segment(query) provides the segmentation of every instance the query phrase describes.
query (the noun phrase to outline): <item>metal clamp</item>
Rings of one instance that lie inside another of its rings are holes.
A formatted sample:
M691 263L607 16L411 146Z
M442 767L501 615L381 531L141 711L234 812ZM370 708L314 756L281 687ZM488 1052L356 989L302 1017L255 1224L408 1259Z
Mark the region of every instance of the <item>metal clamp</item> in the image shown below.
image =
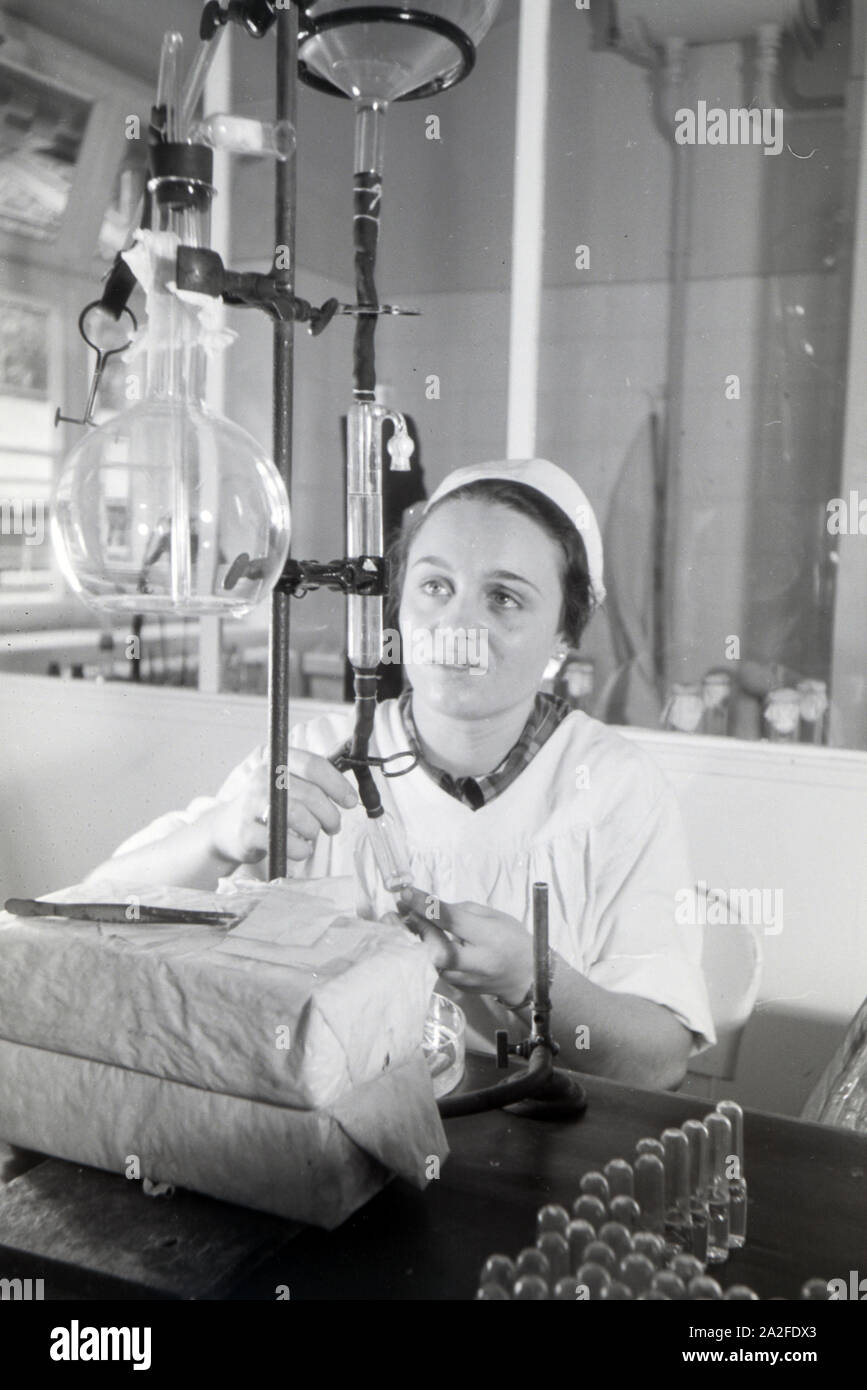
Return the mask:
M280 591L302 598L307 592L323 587L365 597L382 597L388 592L388 560L381 556L360 556L323 563L288 559L276 587Z
M233 306L262 308L276 321L306 322L312 336L318 336L342 307L336 299L330 299L318 308L288 292L278 284L274 275L251 272L236 272L226 269L219 254L213 250L182 245L178 248L176 264L176 282L179 290L190 291L222 299L224 303Z

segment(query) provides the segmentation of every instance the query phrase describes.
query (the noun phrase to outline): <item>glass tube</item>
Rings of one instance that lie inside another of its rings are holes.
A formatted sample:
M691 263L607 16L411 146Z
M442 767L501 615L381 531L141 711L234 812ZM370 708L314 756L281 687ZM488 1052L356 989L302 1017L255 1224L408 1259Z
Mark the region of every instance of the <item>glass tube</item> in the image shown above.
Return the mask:
M575 1275L578 1285L585 1287L590 1301L600 1301L606 1298L608 1289L612 1281L609 1271L602 1266L591 1262L586 1262L579 1267Z
M665 1236L673 1252L691 1252L693 1244L691 1225L690 1198L690 1151L688 1138L681 1129L669 1128L662 1133L662 1141L665 1152Z
M612 1198L609 1208L609 1213L612 1220L621 1223L632 1232L636 1231L640 1225L640 1208L633 1196L619 1195Z
M549 1286L541 1277L534 1275L524 1275L517 1280L514 1287L512 1297L513 1301L542 1301L549 1299Z
M572 1213L573 1218L589 1222L597 1232L608 1216L606 1206L597 1197L587 1194L583 1194L573 1202Z
M601 1172L592 1171L583 1175L578 1186L582 1194L597 1197L606 1207L610 1199L610 1188L607 1180Z
M387 102L376 100L361 100L355 103L355 142L354 169L355 173L373 173L382 174L384 161L384 131Z
M627 1160L616 1158L611 1160L605 1165L604 1174L608 1182L611 1199L621 1195L630 1197L634 1196L634 1177L632 1166Z
M633 1234L633 1249L635 1254L640 1254L646 1258L658 1269L663 1267L668 1256L666 1243L663 1236L654 1231L640 1230Z
M383 548L381 431L375 404L367 402L353 402L349 409L347 423L347 552L348 557L381 556ZM375 671L381 660L382 640L382 597L350 594L348 598L348 659L355 670Z
M247 117L236 116L228 113L217 112L210 114L195 126L193 133L196 140L215 148L247 156L271 157L279 161L286 161L294 154L296 143L296 134L291 122L284 120L275 123L263 122Z
M604 1223L598 1232L598 1238L612 1249L619 1260L623 1258L633 1250L633 1241L631 1233L627 1226L620 1222L612 1220Z
M494 1254L485 1261L479 1279L479 1286L482 1287L488 1284L500 1284L509 1294L515 1279L515 1263L509 1256L502 1254Z
M744 1167L743 1111L739 1104L730 1100L723 1100L716 1105L717 1112L729 1119L732 1128L733 1146L732 1156L737 1160L738 1174L728 1178L730 1202L730 1215L729 1248L741 1248L745 1245L747 1229L747 1209L748 1195Z
M579 1219L570 1222L565 1233L569 1247L570 1257L570 1268L574 1273L584 1261L584 1252L588 1244L596 1238L596 1230L588 1221Z
M639 1154L634 1165L636 1199L641 1207L643 1228L653 1233L662 1234L664 1230L665 1218L665 1198L664 1167L662 1159L654 1154L647 1152Z
M228 26L222 26L216 30L211 39L200 44L192 63L183 92L181 114L181 126L184 131L188 130L203 92L207 78L216 58L224 35L228 31Z
M664 1148L660 1140L650 1137L639 1139L636 1148L636 1154L639 1155L647 1153L652 1154L662 1159L664 1158Z
M367 820L366 829L383 883L389 892L397 894L403 889L412 886L412 877L408 860L408 853L401 825L389 812Z
M165 109L165 138L167 143L179 143L184 140L181 88L181 64L183 49L183 36L175 31L168 31L163 35L159 72L156 105Z
M713 1113L706 1116L704 1122L708 1131L710 1142L710 1165L711 1173L708 1194L709 1224L707 1260L709 1264L720 1263L728 1259L729 1243L730 1200L728 1183L727 1164L732 1152L732 1133L730 1121L723 1115Z
M692 1252L703 1265L707 1262L707 1254L709 1221L708 1192L710 1180L710 1153L708 1132L703 1122L690 1118L681 1126L687 1138L690 1152L690 1208L693 1243Z
M618 1272L618 1277L630 1290L635 1298L648 1289L656 1271L654 1264L645 1256L633 1252L621 1261Z
M537 1238L536 1246L547 1259L550 1267L549 1281L552 1286L570 1273L570 1251L568 1242L564 1235L559 1232L551 1230L545 1230Z
M571 1218L565 1208L556 1204L549 1204L539 1209L537 1216L537 1237L548 1231L553 1231L565 1236Z

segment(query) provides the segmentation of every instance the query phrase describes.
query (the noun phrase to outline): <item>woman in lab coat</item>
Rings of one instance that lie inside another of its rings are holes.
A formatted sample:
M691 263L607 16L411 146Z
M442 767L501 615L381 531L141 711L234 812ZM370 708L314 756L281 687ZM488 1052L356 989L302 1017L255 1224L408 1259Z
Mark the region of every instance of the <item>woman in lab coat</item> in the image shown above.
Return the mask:
M603 596L601 538L588 498L566 472L543 459L482 465L448 474L403 542L396 570L403 655L411 690L378 706L371 752L383 758L411 750L419 760L409 774L380 782L386 808L404 827L414 888L404 892L397 911L417 930L440 973L440 987L457 999L468 1016L467 1046L489 1050L496 1028L528 1021L532 962L532 884L542 880L549 885L549 926L554 965L552 996L561 1064L649 1086L674 1087L683 1079L689 1055L715 1040L700 960L701 929L684 923L676 907L693 885L675 796L649 756L606 726L538 690L545 667L557 649L576 647L588 618ZM266 878L268 764L261 747L232 772L215 797L198 798L184 811L163 816L127 841L89 878L119 887L172 884L214 889L222 876ZM350 708L293 729L289 759L289 856L292 872L305 876L356 875L362 915L384 916L397 906L379 878L367 836L367 820L351 781L328 761L351 737L354 712ZM467 641L437 641L446 632L467 633Z

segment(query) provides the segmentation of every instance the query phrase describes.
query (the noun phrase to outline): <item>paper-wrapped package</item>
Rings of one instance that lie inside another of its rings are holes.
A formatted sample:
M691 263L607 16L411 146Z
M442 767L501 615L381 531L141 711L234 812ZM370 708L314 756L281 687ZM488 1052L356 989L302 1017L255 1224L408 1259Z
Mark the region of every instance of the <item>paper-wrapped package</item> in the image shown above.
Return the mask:
M297 884L277 881L219 894L171 888L123 895L131 915L141 905L219 909L245 915L232 929L184 925L92 924L62 919L0 917L0 1036L4 1038L224 1093L299 1107L326 1106L349 1089L408 1059L418 1044L436 977L418 940L402 929L352 917L353 883L349 878ZM118 901L118 895L92 884L50 895L54 901Z
M400 928L352 917L350 879L227 886L219 894L173 889L119 895L92 883L51 895L57 901L126 901L134 920L115 925L0 915L0 1137L14 1144L124 1173L130 1156L138 1157L141 1175L315 1224L335 1226L396 1172L424 1187L433 1155L443 1159L448 1151L420 1043L435 973L420 943ZM228 910L240 919L234 927L144 926L134 916L138 904Z

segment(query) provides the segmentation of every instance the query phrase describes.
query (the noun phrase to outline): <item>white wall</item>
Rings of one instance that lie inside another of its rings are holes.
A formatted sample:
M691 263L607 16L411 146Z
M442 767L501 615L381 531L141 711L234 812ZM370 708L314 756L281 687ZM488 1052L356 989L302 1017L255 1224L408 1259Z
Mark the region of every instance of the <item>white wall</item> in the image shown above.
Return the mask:
M765 974L757 1008L746 1030L735 1084L725 1087L749 1105L796 1114L867 990L867 870L862 831L867 809L867 755L625 730L659 760L679 795L690 835L695 873L717 888L782 888L784 896L784 931L765 937ZM3 790L0 802L0 896L35 896L79 880L131 832L164 811L187 804L194 795L215 790L232 767L267 733L266 701L258 698L209 696L187 691L85 683L9 675L0 678L0 726L5 732ZM292 718L305 719L326 707L298 701Z

